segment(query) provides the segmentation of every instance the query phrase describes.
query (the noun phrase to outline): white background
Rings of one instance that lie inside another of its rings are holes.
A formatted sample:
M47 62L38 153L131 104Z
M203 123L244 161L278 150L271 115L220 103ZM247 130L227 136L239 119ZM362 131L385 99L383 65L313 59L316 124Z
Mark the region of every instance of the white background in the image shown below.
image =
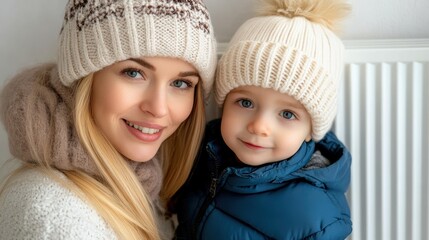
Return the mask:
M2 4L0 11L0 88L11 77L22 69L39 63L55 60L57 37L61 26L66 0L1 0ZM347 40L380 39L429 38L429 0L350 0L353 10L352 15L344 22L342 38ZM252 16L255 0L206 0L213 22L217 39L221 43L226 43L241 23ZM0 180L7 169L1 166L10 156L7 143L7 137L1 124L0 129Z

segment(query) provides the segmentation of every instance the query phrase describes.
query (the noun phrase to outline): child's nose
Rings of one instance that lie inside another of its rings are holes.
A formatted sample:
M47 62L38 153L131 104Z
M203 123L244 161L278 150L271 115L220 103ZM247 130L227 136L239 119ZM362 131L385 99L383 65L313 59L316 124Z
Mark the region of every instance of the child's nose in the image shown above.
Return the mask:
M257 115L253 117L253 118L248 124L247 128L250 133L257 135L263 136L267 136L270 134L271 130L270 125L270 121L269 117L263 114L257 114Z

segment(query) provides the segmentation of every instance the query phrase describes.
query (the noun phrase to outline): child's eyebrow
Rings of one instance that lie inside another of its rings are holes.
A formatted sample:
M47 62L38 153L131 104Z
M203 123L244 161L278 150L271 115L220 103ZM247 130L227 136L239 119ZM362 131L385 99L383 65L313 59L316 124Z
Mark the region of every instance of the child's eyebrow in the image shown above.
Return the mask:
M291 100L287 99L282 99L278 101L281 103L282 103L293 106L300 107L303 105L298 101Z
M283 99L279 101L279 104L287 105L288 106L295 109L306 110L306 109L303 104L298 101L283 100Z
M234 89L230 91L230 93L234 93L249 94L253 94L251 92L244 89Z

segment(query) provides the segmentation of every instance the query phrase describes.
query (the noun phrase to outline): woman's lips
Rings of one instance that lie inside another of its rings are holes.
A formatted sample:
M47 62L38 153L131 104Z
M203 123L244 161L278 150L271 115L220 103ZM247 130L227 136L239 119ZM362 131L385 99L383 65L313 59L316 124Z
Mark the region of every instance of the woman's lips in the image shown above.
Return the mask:
M141 123L133 122L126 120L124 120L126 126L130 133L140 140L146 142L152 142L158 140L162 134L162 131L164 127L158 126L160 125Z

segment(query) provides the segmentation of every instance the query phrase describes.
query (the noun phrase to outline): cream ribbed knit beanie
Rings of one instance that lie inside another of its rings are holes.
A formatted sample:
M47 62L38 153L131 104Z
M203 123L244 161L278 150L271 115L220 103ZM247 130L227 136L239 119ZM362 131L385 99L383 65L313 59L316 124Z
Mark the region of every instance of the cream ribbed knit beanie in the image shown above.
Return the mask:
M211 91L216 64L216 43L209 14L202 0L190 0L186 1L174 0L96 0L84 1L69 0L66 9L66 13L60 36L60 44L58 64L60 79L67 87L77 80L91 73L99 70L115 62L135 57L167 56L180 58L192 64L199 72L202 79L205 96Z
M337 104L337 88L343 65L343 59L344 45L333 31L333 24L348 12L350 6L341 0L263 0L260 11L262 15L248 20L238 29L231 41L227 50L219 61L215 85L215 96L218 103L223 104L226 96L233 88L249 85L270 88L289 95L301 102L311 116L312 120L312 139L317 141L323 138L326 133L331 127L336 114Z

